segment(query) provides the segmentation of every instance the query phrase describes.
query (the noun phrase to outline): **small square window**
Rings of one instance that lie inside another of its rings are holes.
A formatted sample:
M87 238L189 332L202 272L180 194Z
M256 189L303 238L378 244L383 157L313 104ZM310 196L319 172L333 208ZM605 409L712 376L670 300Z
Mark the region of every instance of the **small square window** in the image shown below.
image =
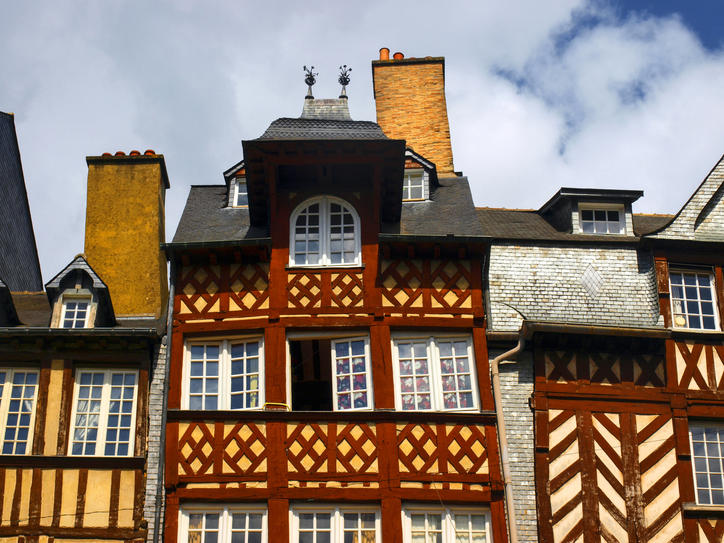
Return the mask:
M68 298L63 301L62 305L61 328L85 328L89 327L89 315L91 302L90 298Z
M410 169L404 171L403 178L403 201L413 201L426 199L426 177L424 171L419 169Z
M696 503L704 505L724 505L724 426L704 424L690 424L690 442L694 480L696 491Z
M248 195L246 179L247 178L242 177L234 179L232 199L232 207L243 207L248 206Z
M592 207L584 204L580 206L580 227L582 232L586 234L625 234L625 214L623 206L611 207Z
M672 318L674 328L683 328L707 330L718 330L719 326L716 302L715 284L713 273L708 271L682 270L672 269L669 274Z

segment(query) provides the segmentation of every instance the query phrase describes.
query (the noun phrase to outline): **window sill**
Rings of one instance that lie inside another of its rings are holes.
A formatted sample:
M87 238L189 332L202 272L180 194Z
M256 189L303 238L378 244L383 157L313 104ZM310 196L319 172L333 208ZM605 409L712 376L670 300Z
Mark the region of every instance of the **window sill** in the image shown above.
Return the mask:
M327 271L344 270L357 269L361 270L365 269L365 264L350 264L348 265L338 264L332 265L287 265L285 268L286 271Z
M680 336L685 336L708 337L724 337L724 331L718 330L693 329L687 328L678 328L672 327L671 329L673 337Z
M702 505L691 502L682 503L682 509L685 515L691 517L709 517L724 518L724 505Z

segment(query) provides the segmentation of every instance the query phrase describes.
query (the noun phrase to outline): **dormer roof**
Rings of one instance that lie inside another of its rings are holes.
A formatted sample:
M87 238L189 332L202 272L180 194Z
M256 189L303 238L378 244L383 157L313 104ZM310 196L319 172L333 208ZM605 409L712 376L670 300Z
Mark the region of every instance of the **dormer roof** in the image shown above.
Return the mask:
M98 304L95 326L106 327L114 326L116 322L109 292L106 285L85 259L83 255L77 255L65 268L46 284L46 292L51 306L58 302L61 295L70 290L75 291L79 283L85 289L90 290Z
M657 239L677 239L693 241L718 242L724 242L724 156L722 156L682 208L668 223L645 237Z
M542 215L544 215L558 206L571 200L576 201L608 203L632 203L643 196L643 191L635 190L600 189L578 188L573 188L563 187L540 208L538 212Z
M14 326L20 323L13 301L12 296L9 289L2 279L0 277L0 327Z

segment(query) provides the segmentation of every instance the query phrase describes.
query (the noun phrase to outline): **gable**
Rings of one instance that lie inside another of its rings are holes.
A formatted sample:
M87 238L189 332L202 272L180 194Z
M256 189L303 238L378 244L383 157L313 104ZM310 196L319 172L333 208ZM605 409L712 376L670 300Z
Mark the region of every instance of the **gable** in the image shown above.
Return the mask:
M665 239L681 239L697 241L724 241L724 157L723 155L691 197L669 223L659 230L648 235L646 237Z

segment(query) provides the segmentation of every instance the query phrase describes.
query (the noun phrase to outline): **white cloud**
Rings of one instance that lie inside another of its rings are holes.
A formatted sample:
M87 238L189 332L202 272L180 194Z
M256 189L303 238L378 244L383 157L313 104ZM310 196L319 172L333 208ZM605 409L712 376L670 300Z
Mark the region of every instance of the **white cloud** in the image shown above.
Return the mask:
M355 119L375 119L369 63L383 45L411 56L445 56L448 103L456 167L469 175L477 205L538 208L560 185L643 188L647 194L638 209L669 211L678 209L721 153L724 115L718 94L724 80L723 57L706 51L678 19L637 18L618 20L606 3L575 0L547 3L537 1L456 3L379 1L319 6L283 2L251 3L168 1L158 4L80 2L8 5L0 22L1 111L14 111L45 280L82 250L86 169L83 157L108 151L152 148L165 155L172 186L167 203L167 238L172 238L190 184L221 183L221 172L241 158L240 140L258 137L273 118L299 115L305 90L301 65L314 63L320 74L314 93L322 98L337 95L336 68L343 63L353 67L349 104Z

